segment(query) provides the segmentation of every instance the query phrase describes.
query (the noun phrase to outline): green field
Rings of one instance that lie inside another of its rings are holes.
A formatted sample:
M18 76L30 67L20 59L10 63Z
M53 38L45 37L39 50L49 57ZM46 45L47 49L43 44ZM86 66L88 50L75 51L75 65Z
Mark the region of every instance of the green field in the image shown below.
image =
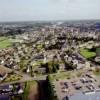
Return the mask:
M88 59L89 58L95 57L96 55L96 53L88 50L89 49L80 49L80 54L86 58Z
M73 76L70 71L68 72L61 72L57 74L52 74L51 73L52 79L56 80L54 79L69 79Z
M0 37L0 49L3 49L11 46L12 45L12 41L7 37Z

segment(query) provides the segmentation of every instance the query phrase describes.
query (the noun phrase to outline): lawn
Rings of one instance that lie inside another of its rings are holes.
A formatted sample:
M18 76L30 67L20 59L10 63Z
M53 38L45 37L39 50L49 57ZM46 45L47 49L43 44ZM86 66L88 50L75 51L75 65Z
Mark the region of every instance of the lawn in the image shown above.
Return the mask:
M3 49L11 46L12 45L12 41L7 37L0 37L0 49Z
M71 72L61 72L55 75L50 75L53 76L53 79L70 79L72 77Z
M20 80L22 77L22 76L15 74L11 74L13 75L8 75L8 77L2 82L8 82Z
M100 70L96 71L94 71L94 73L96 76L100 76Z
M89 58L95 57L96 55L96 53L88 50L89 49L80 49L80 54L86 58L88 59Z

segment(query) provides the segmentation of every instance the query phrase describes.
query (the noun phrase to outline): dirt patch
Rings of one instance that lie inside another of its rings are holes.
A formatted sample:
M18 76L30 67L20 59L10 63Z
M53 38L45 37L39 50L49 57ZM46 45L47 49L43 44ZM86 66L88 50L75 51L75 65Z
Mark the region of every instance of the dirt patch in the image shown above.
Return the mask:
M28 100L39 100L39 96L38 85L36 82L35 84L31 85L29 91L29 93Z

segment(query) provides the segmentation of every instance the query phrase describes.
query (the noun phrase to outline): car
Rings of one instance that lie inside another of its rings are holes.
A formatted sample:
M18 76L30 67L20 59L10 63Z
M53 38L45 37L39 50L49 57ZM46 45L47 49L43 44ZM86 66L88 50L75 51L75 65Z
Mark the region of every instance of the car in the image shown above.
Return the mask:
M92 78L91 75L87 74L86 75L87 77Z
M68 88L68 83L66 82L64 82L65 87Z
M61 91L63 92L68 92L68 88L67 90L66 88Z
M88 80L86 78L82 78L79 80L83 83L88 83Z
M85 86L90 90L94 90L94 87L91 85L87 85L89 86Z
M63 100L69 100L68 96L67 96L62 99Z
M73 81L72 86L75 86L77 84L74 82Z
M94 81L90 79L90 80L87 81L91 83Z
M77 85L75 87L76 90L80 90L82 87Z
M64 89L63 91L62 89L62 93L65 93Z

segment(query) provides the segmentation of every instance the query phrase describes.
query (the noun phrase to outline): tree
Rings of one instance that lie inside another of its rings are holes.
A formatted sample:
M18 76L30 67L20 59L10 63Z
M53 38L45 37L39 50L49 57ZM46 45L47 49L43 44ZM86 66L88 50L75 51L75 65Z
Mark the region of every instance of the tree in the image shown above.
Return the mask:
M47 83L47 88L48 100L58 100L57 97L54 96L55 93L54 92L52 85L52 78L49 74L46 79Z

